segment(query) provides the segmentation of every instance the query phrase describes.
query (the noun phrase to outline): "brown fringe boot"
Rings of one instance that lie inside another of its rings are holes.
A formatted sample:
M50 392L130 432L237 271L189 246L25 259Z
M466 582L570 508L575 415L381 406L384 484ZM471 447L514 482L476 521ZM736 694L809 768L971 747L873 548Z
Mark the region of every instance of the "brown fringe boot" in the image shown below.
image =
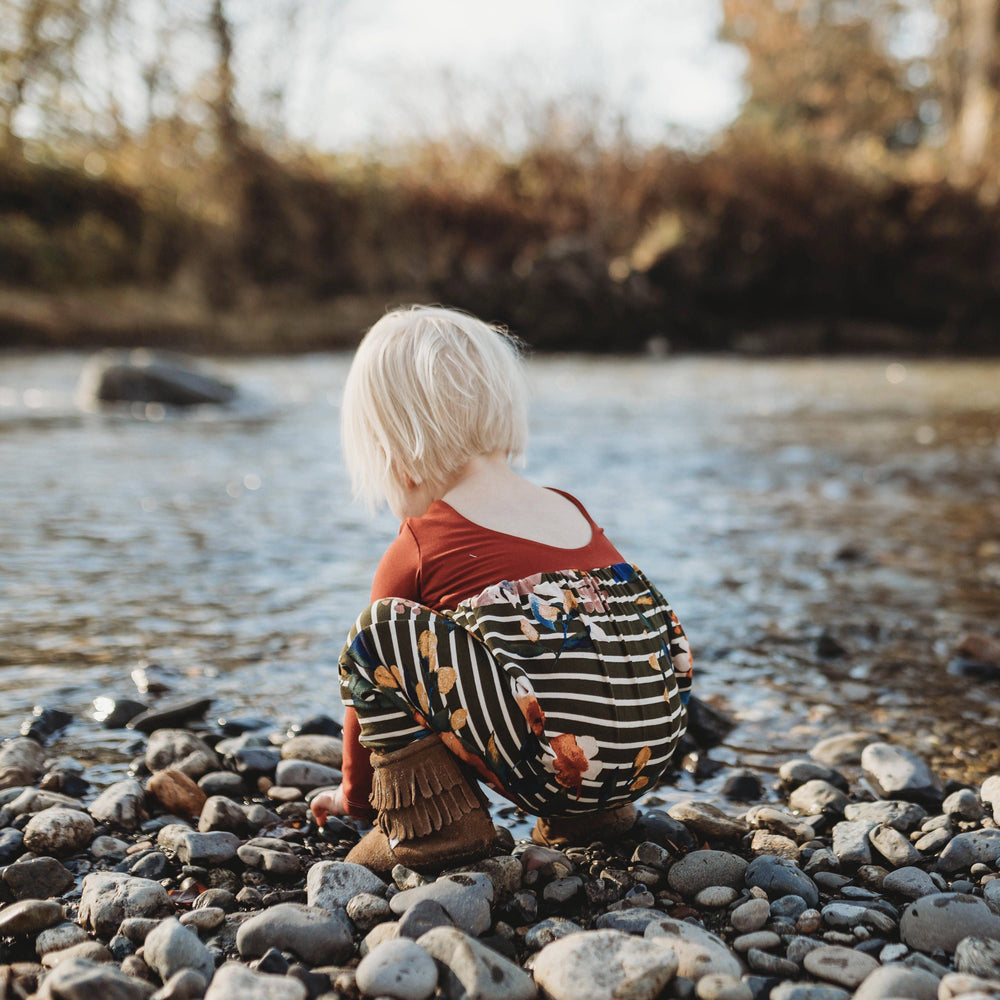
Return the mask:
M612 840L628 832L637 822L638 814L633 804L627 803L614 809L563 817L539 818L530 836L534 843L546 846L559 847L569 844L584 846L598 840Z
M376 825L347 855L346 861L363 865L378 874L388 874L398 863L425 875L487 857L496 837L487 802L476 781L466 777L458 761L435 733L397 751L370 755L374 771L371 802L377 813Z

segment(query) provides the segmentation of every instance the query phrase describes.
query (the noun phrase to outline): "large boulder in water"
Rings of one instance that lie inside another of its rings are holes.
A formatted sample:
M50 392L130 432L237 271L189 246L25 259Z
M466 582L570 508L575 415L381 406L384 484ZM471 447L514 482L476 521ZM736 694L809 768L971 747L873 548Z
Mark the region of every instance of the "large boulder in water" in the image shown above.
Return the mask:
M145 350L135 350L128 352L102 352L89 360L83 370L78 387L78 395L82 403L92 402L159 403L174 406L190 406L204 404L225 404L234 400L238 392L235 387L219 378L200 370L189 360L167 355L157 355Z

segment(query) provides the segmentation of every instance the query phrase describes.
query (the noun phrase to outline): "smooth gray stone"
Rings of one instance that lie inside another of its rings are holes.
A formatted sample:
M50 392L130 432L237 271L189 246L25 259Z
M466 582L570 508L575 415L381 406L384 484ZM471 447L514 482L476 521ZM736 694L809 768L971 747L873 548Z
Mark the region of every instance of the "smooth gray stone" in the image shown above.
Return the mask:
M954 832L949 829L943 828L937 828L932 830L916 841L914 845L917 850L925 854L932 855L937 854L948 845Z
M219 796L231 799L242 795L245 789L243 777L230 771L211 771L199 778L197 783L209 798Z
M479 873L464 873L460 875L442 877L430 884L402 891L391 898L390 906L394 914L403 915L410 906L424 899L431 899L439 903L445 909L457 928L473 936L479 936L491 926L490 902L493 895L492 883L486 876Z
M787 941L786 952L786 957L797 965L801 967L806 954L818 947L822 946L824 942L803 936L796 936Z
M307 1000L309 993L303 982L291 976L266 974L254 971L237 962L227 962L217 970L214 978L203 1000Z
M162 917L173 913L174 906L165 889L157 882L132 876L124 873L108 872L96 872L86 876L83 881L79 912L80 925L92 930L101 938L108 939L116 932L124 919L131 917Z
M155 708L148 709L134 716L128 721L126 728L149 734L157 730L183 726L184 724L201 719L212 705L212 698L196 697L158 704Z
M282 758L314 762L339 771L342 767L343 753L343 740L337 737L317 734L302 734L291 737L282 744L280 749Z
M62 906L57 902L50 900L27 899L0 908L0 937L6 937L33 934L62 922L65 918Z
M544 886L543 899L547 902L558 904L566 903L579 893L583 886L583 880L578 876L571 876L563 878L555 879Z
M30 858L14 862L3 869L2 879L15 899L48 898L62 895L74 882L74 875L56 858L46 857Z
M223 831L239 835L247 831L249 825L246 811L241 804L226 796L220 795L212 795L206 800L198 820L198 831L203 833Z
M35 943L36 954L41 957L49 952L62 950L88 940L88 935L78 924L64 921L38 933Z
M643 935L647 926L651 923L664 919L669 919L668 913L652 908L633 908L607 912L599 916L594 924L597 929L611 929L637 935Z
M866 746L861 755L861 764L868 778L879 794L886 798L934 798L937 793L938 781L925 762L915 754L900 747L881 742L875 742Z
M536 924L530 928L524 938L525 946L533 951L537 951L556 940L584 930L581 926L573 921L562 917L551 917ZM605 929L609 926L600 924L603 917L598 917L598 929ZM609 928L611 929L624 930L624 928ZM605 918L614 914L605 914Z
M153 995L152 1000L199 1000L204 996L207 984L201 974L192 969L183 969L176 973Z
M160 729L150 735L144 761L151 772L173 767L183 771L195 780L214 770L219 770L221 763L217 754L202 740L185 729Z
M871 742L872 734L864 732L854 731L824 738L814 745L808 754L811 758L832 767L837 767L847 764L859 764L863 749Z
M992 879L983 886L983 898L994 911L1000 913L1000 879Z
M34 814L23 831L24 846L35 854L44 855L62 855L74 853L88 846L94 838L95 830L94 821L88 813L73 809L55 806L48 808Z
M857 867L871 863L872 856L869 835L875 825L867 820L845 821L836 824L833 829L832 842L832 849L841 864L851 867Z
M169 356L158 357L144 350L126 351L107 349L95 354L86 362L78 384L78 394L101 402L124 403L141 403L158 402L173 406L187 406L207 404L222 405L233 401L238 394L235 387L219 378L181 363Z
M770 1000L851 1000L851 993L839 987L809 983L785 982L777 985L770 992Z
M196 933L186 928L174 917L163 921L146 936L143 947L144 960L165 982L182 969L189 968L199 973L208 984L215 972L215 960Z
M756 886L764 890L772 900L788 895L797 895L803 898L809 907L817 907L819 900L819 894L815 883L791 861L773 856L763 855L754 859L747 868L745 877L748 888Z
M529 974L496 952L455 928L438 927L423 935L416 943L443 967L438 980L445 1000L463 1000L467 998L478 1000L534 1000L537 994L535 982ZM556 947L562 943L558 941L548 947ZM538 976L537 960L533 972ZM591 932L605 934L616 932Z
M398 936L417 940L425 933L439 926L454 926L453 921L444 908L436 901L429 899L425 899L408 908L398 921Z
M869 840L882 857L894 868L911 866L921 861L923 856L901 832L889 826L877 826L869 833Z
M1000 821L1000 775L992 775L984 780L980 788L980 797L983 803L988 806L995 820Z
M767 899L751 898L734 909L730 915L730 919L733 927L740 934L751 933L760 929L766 924L770 916L770 904Z
M273 947L292 952L305 962L312 965L336 964L347 958L353 950L352 928L343 908L331 911L293 903L282 903L259 913L242 924L237 933L236 942L241 958L257 958Z
M300 869L298 860L295 855L285 850L274 850L247 843L237 847L237 856L249 867L264 871L278 877L285 877L299 873Z
M778 955L756 948L750 948L746 954L746 959L751 968L766 975L784 979L797 975L800 970L796 964Z
M276 766L275 782L279 785L298 788L305 791L321 787L338 784L342 781L342 773L338 770L312 761L283 759Z
M811 951L804 956L803 965L807 972L819 978L849 989L857 988L867 976L880 967L876 958L851 948L834 946L824 946Z
M741 975L742 969L739 961L722 939L702 927L683 921L668 918L648 925L644 933L645 938L658 940L668 945L676 954L679 962L677 975L696 981L707 974Z
M821 780L836 786L846 785L846 781L840 773L833 768L813 760L802 758L796 758L781 765L778 772L779 778L786 787L796 788L812 780Z
M425 949L409 938L397 938L382 942L363 958L356 971L356 985L363 995L375 997L391 997L395 1000L427 1000L436 989L438 980L438 969L434 960Z
M996 980L1000 979L1000 941L970 936L962 940L955 949L954 962L959 972Z
M937 1000L938 995L939 979L930 973L919 969L914 969L900 963L889 963L869 974L855 992L853 1000L886 1000L905 997L911 1000Z
M116 782L106 788L89 807L90 814L96 823L108 824L126 831L134 831L146 817L145 806L145 791L136 779L131 778Z
M352 898L361 893L370 893L377 896L385 896L388 890L387 884L364 866L348 862L332 861L325 861L312 865L308 872L306 883L308 905L331 910L341 907L346 907Z
M938 870L946 874L969 868L976 863L984 863L992 866L1000 856L1000 829L981 829L953 836L938 858Z
M173 852L181 863L211 868L225 864L237 857L237 850L242 842L235 834L225 831L198 833L181 824L169 824L161 829L157 836L157 842L160 847Z
M743 888L747 862L738 856L727 852L714 850L702 850L692 852L678 860L668 871L667 879L671 889L690 899L703 889L713 886L725 886L735 889Z
M823 907L821 914L826 925L834 929L843 930L849 930L861 924L865 915L865 907L845 902L835 901Z
M841 790L828 782L818 779L813 779L793 790L788 799L789 808L798 813L808 816L825 813L841 814L850 800Z
M954 893L941 893L924 897L906 907L900 922L900 939L911 948L930 953L938 951L952 952L963 938L971 936L992 939L1000 939L1000 917L993 913L983 900L973 896Z
M970 789L960 789L947 796L942 803L942 812L946 815L972 821L979 820L985 815L985 811L976 793Z
M151 984L127 975L110 964L98 963L80 957L67 957L46 975L39 997L43 1000L113 1000L147 1000L155 989Z
M872 823L886 825L905 833L915 830L927 816L926 810L918 804L903 800L882 800L874 802L850 803L845 807L844 815L847 820L866 820Z

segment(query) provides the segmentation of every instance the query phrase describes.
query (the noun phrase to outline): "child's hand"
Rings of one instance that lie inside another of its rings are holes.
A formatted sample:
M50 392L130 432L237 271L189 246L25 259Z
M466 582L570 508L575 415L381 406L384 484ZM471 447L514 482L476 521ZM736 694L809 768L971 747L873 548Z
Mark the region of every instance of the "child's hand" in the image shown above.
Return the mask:
M310 808L318 826L324 826L328 816L343 817L348 815L343 799L340 787L332 791L321 792L311 800Z

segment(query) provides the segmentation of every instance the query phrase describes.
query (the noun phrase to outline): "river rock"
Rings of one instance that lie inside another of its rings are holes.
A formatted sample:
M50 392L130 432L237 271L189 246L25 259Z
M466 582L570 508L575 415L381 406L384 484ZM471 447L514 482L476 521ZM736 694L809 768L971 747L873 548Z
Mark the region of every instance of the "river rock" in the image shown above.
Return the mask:
M163 703L132 717L127 723L127 727L149 735L155 731L179 727L203 717L212 704L212 698L195 698Z
M457 928L473 936L478 936L486 931L491 923L490 903L493 895L492 883L486 876L479 873L465 873L458 875L441 877L432 883L399 892L390 899L390 906L394 914L401 915L418 902L427 899L436 901L443 907Z
M855 731L828 737L816 743L809 752L811 758L832 767L838 767L842 765L851 765L859 763L863 749L871 742L872 734L864 732Z
M409 938L397 938L383 942L372 950L363 958L356 971L356 980L358 988L364 995L376 997L390 997L396 1000L425 1000L433 994L437 986L438 972L436 963L425 949Z
M220 378L169 355L159 356L145 349L125 351L107 349L97 353L87 360L81 372L77 387L77 397L103 403L145 403L156 402L179 407L210 404L223 405L237 399L237 388Z
M953 952L963 938L971 936L992 939L1000 939L1000 917L993 913L984 901L974 896L950 892L928 896L908 905L904 911L900 923L900 939L911 948L930 953L941 951Z
M866 746L861 756L861 764L869 781L882 798L898 798L916 801L922 803L937 803L940 799L936 779L925 762L914 753L887 743L875 742Z
M23 851L23 833L19 830L9 827L0 830L0 867L8 864L15 860Z
M927 971L898 963L890 963L874 970L865 978L854 994L853 1000L887 1000L887 998L909 998L909 1000L937 1000L939 983L938 977Z
M994 819L1000 822L1000 775L992 775L984 780L980 788L980 798L984 804L988 806L992 813Z
M748 831L745 823L729 816L717 807L709 803L696 800L685 800L669 806L668 813L670 817L682 823L700 837L711 840L738 840Z
M145 800L145 793L140 783L133 777L112 784L105 789L89 807L90 816L98 823L108 824L126 831L134 831L146 817L144 806Z
M993 1000L1000 995L1000 981L992 980L987 980L961 973L948 973L941 978L937 994L938 1000L951 1000L958 997L968 997L968 1000Z
M203 1000L307 1000L309 993L303 982L290 976L269 974L253 971L238 962L227 962L218 969L205 995Z
M87 875L83 880L79 911L79 920L81 925L92 930L99 936L106 939L111 937L118 929L123 920L130 917L161 917L172 914L174 907L165 889L157 882L117 872L97 872Z
M667 849L674 854L689 852L696 846L691 831L684 823L671 817L660 809L646 809L641 813L637 827L649 841Z
M859 820L849 821L845 820L836 824L832 832L832 849L840 864L850 868L870 864L872 859L869 835L876 825L867 820Z
M947 874L963 869L967 869L977 862L992 865L1000 856L1000 829L981 829L955 835L938 857L938 870Z
M211 771L198 779L198 785L210 799L216 796L222 796L231 799L238 799L243 795L245 787L243 777L231 771Z
M668 882L673 890L688 898L692 897L703 889L712 886L725 886L735 889L743 888L747 862L743 859L727 852L711 850L693 851L677 861L668 871Z
M553 1000L654 1000L678 970L678 957L659 939L636 938L613 930L597 930L573 934L546 946L536 957L533 967L535 980L545 995Z
M198 830L202 833L224 831L239 835L248 831L249 822L246 811L242 805L228 797L220 795L213 795L207 798L201 812L198 824Z
M3 881L15 899L44 898L60 896L74 883L74 876L60 861L50 857L29 858L15 862L3 869L2 876Z
M745 876L746 886L762 888L770 899L776 900L784 896L792 895L801 897L809 907L815 908L819 901L819 892L813 880L796 866L794 862L781 858L764 855L753 860L748 867Z
M207 800L205 792L197 785L193 779L183 772L172 768L168 768L155 772L147 781L146 790L157 799L167 811L180 816L198 818Z
M875 958L851 948L835 946L824 946L812 950L806 954L803 963L805 970L816 977L849 989L853 989L860 985L867 976L880 967Z
M940 891L928 874L920 868L910 866L906 866L889 873L884 879L882 888L886 892L895 893L909 899L914 900Z
M169 824L161 829L156 837L158 845L174 853L181 862L210 868L225 864L236 857L237 850L241 843L240 838L234 834L224 831L205 833L199 833L179 824Z
M199 1000L204 996L207 984L201 974L192 969L182 969L173 975L164 983L163 987L154 994L151 1000Z
M869 832L869 839L872 845L892 868L911 866L923 860L923 856L902 833L892 827L880 825Z
M348 862L332 861L322 861L309 868L306 883L308 905L330 910L346 907L352 898L361 893L370 893L377 896L385 896L388 889L386 883L364 866Z
M562 917L551 917L532 926L525 935L524 940L525 945L529 950L538 951L554 941L582 931L582 927L573 921ZM606 913L597 918L597 929L611 929L624 930L624 928L617 928L605 921L605 919L614 917L615 913Z
M343 741L337 737L321 735L297 735L287 740L281 747L282 759L310 761L339 771L342 767L343 755Z
M533 977L496 952L455 928L440 928L432 929L416 942L442 967L440 986L445 1000L531 1000L538 994ZM535 972L537 977L538 964L536 959ZM603 934L615 932L591 932Z
M842 814L849 798L838 788L823 780L813 779L793 790L788 799L789 807L796 812L809 816L824 813Z
M298 858L285 846L278 850L249 842L237 848L237 856L249 867L264 871L277 877L287 877L298 873L300 869Z
M35 943L35 951L40 956L44 956L47 952L59 951L69 948L88 940L88 935L78 924L70 922L62 922L48 928L39 933Z
M163 921L146 936L143 947L144 960L165 982L177 972L185 968L193 969L203 976L206 983L210 981L215 971L215 960L196 933L182 926L176 918Z
M905 833L915 830L927 816L927 811L918 804L902 800L881 800L872 802L850 803L844 809L845 819L851 821L865 820L873 825L882 824Z
M946 797L942 803L942 812L946 815L962 820L971 821L980 820L986 814L976 792L971 789L966 788L957 790Z
M46 755L39 743L27 737L19 737L8 741L0 747L0 789L31 785L43 773Z
M1000 941L970 936L960 941L955 950L954 963L959 972L977 976L986 979L1000 980Z
M147 1000L156 989L151 984L135 978L106 963L99 963L77 957L70 957L59 963L45 978L38 996L40 1000L118 1000Z
M205 742L193 734L183 729L160 729L152 733L148 742L145 757L146 766L153 772L172 767L185 773L196 780L209 771L219 769L220 763L218 756Z
M453 921L444 908L436 901L429 899L425 899L408 908L400 918L397 924L397 930L398 936L417 940L425 933L437 927L454 925Z
M841 988L830 985L802 982L783 982L774 987L769 994L769 1000L851 1000L851 993Z
M259 913L241 925L237 933L236 944L242 958L257 958L273 947L290 951L310 965L335 964L347 958L353 950L352 930L344 909L327 910L295 903L281 903Z
M763 927L767 922L770 916L770 905L767 899L753 898L735 908L730 915L730 921L735 931L741 934L753 933Z
M24 845L33 852L42 855L62 855L75 853L88 845L94 837L95 829L94 822L89 814L73 809L58 807L51 807L35 814L24 829Z
M281 759L277 765L275 773L275 784L306 790L339 784L342 779L341 771L310 761L287 759Z
M676 953L678 961L677 975L695 981L708 974L718 974L740 976L743 971L739 961L728 948L723 940L702 927L682 921L668 919L649 924L644 933L644 938L657 940L662 944L666 944Z
M124 728L129 721L145 711L148 707L145 703L126 698L113 698L106 696L102 696L94 700L92 717L106 729L117 729Z
M26 899L0 908L0 937L35 934L64 920L63 908L59 903L51 900Z

